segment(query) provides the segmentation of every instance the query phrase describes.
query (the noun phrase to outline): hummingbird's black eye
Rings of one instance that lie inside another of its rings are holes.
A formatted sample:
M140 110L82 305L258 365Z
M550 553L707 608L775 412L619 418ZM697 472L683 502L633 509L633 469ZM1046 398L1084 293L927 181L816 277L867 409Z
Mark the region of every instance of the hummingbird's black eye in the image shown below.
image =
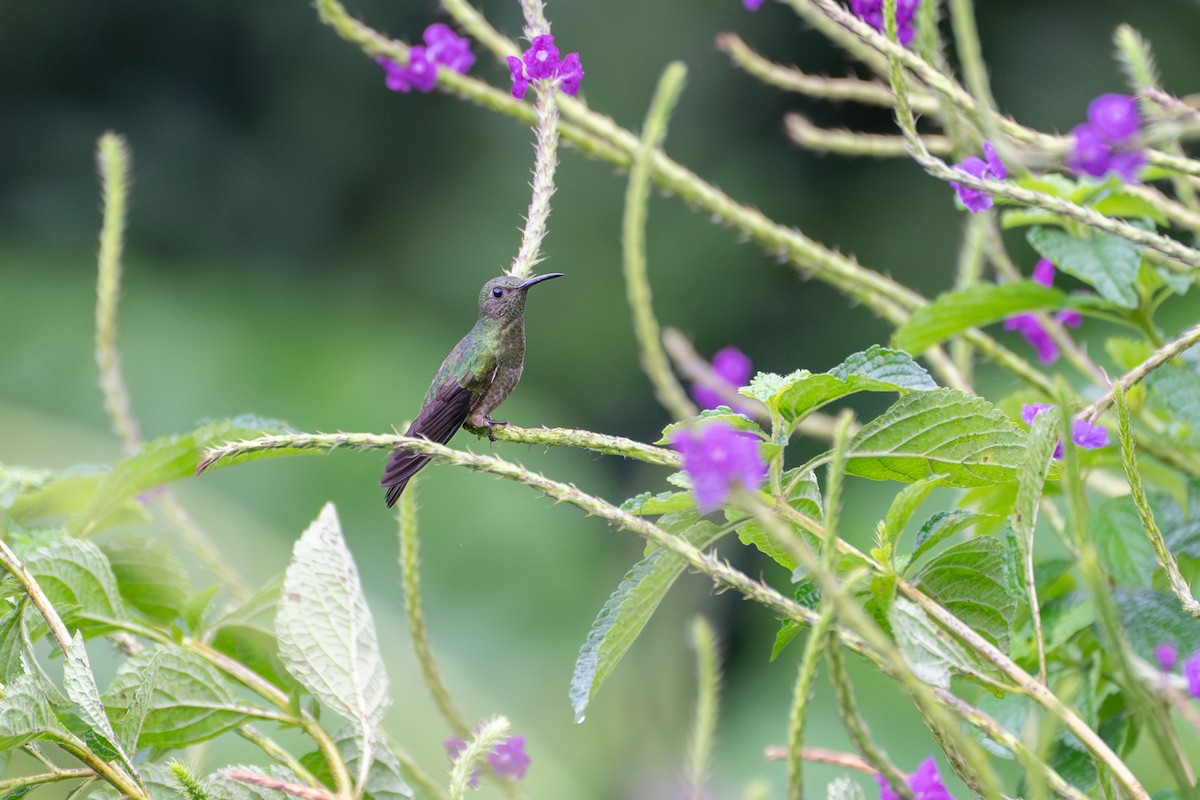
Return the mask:
M494 298L498 298L502 297L504 293L502 288L497 288L493 289L491 293Z

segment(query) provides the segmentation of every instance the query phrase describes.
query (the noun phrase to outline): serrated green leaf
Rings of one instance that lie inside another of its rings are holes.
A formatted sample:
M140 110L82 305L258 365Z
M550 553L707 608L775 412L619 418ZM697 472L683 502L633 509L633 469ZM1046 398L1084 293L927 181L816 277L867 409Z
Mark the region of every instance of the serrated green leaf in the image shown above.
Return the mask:
M1200 626L1195 618L1183 611L1178 600L1174 595L1149 589L1134 589L1117 588L1112 595L1132 651L1150 663L1154 663L1153 649L1160 644L1167 643L1175 645L1179 652L1189 654L1200 651Z
M1026 232L1028 241L1039 254L1053 262L1057 268L1089 284L1104 298L1124 308L1137 308L1138 297L1134 287L1141 262L1141 247L1118 236L1096 233L1079 238L1057 228L1035 227Z
M1172 494L1164 492L1157 492L1151 496L1151 504L1155 517L1169 550L1176 555L1200 559L1200 479L1191 479L1187 484L1184 496L1178 499Z
M117 738L123 748L128 752L137 751L137 745L147 714L151 707L158 679L158 654L154 653L146 664L141 682L134 688L124 715L114 726Z
M678 431L715 421L720 421L739 431L753 433L760 437L766 437L758 423L744 415L733 412L728 407L722 406L715 409L706 409L700 412L695 418L684 421L672 423L665 427L661 437L655 444L663 446L670 445L674 434Z
M665 492L656 494L645 492L627 500L621 505L621 509L629 513L646 516L658 515L690 510L694 508L694 501L689 491L680 492Z
M65 733L57 719L39 681L28 673L15 678L5 686L0 701L0 750L9 750L38 739L57 738Z
M26 567L34 577L69 628L78 628L87 636L111 630L111 626L101 621L107 619L122 619L125 615L124 605L119 593L115 576L104 554L94 543L67 537L55 541L30 553L25 560Z
M76 704L79 716L88 728L87 741L91 749L107 760L119 760L128 775L135 778L137 773L124 749L121 745L104 708L81 634L77 631L66 650L64 661L64 688L69 699Z
M875 345L865 351L853 354L828 372L815 374L800 371L785 378L775 393L766 401L768 406L779 412L787 422L794 423L829 402L861 391L906 393L936 389L936 385L926 370L917 363L909 353Z
M363 733L377 728L389 703L388 680L379 649L374 622L364 596L355 564L345 543L333 503L326 503L315 521L304 531L294 548L292 561L285 573L283 591L275 622L280 655L287 670L311 693L341 717L359 726Z
M191 589L186 568L165 543L138 532L123 531L98 537L95 541L110 562L121 597L152 620L161 623L170 623L179 615L190 595Z
M972 672L972 666L965 651L933 622L918 605L902 597L896 597L888 610L887 618L905 661L920 680L943 689L949 688L952 671Z
M142 782L148 790L152 800L195 800L184 793L168 765L160 762L149 762L140 765L139 771ZM101 784L89 792L87 796L88 800L124 800L128 797L109 784Z
M25 606L18 602L11 605L5 615L0 620L0 686L4 685L23 672L22 657L24 650L24 638L21 630L22 618Z
M1107 573L1118 585L1149 588L1153 576L1159 566L1153 549L1146 536L1136 509L1129 496L1108 498L1088 518L1088 534L1094 543L1102 565Z
M782 651L805 627L794 620L783 620L777 633L769 660L774 661ZM801 605L812 610L816 610L820 604L821 592L809 578L801 578L797 582L794 594L796 601Z
M941 294L929 304L916 310L909 319L893 333L891 341L895 347L912 352L920 353L963 331L1000 321L1019 313L1060 309L1071 305L1071 297L1059 290L1030 280L1000 284L982 284Z
M207 447L230 440L251 438L269 433L283 433L287 428L280 422L249 417L206 423L189 433L157 439L143 444L139 452L120 461L100 480L87 505L72 517L67 526L72 532L85 535L104 528L106 520L113 511L146 491L195 474L196 467Z
M910 564L914 562L934 546L950 536L979 524L992 522L998 519L989 515L958 509L935 513L925 522L915 538L914 547L911 557Z
M255 766L236 765L228 767L208 777L202 785L209 800L296 800L292 796L280 790L233 780L222 775L229 770L236 770L295 784L303 783L294 774L278 765L272 765L265 770Z
M1179 438L1194 446L1200 445L1200 376L1193 369L1168 365L1153 372L1145 379L1150 407L1168 416L1172 438Z
M575 717L580 722L589 703L617 666L686 565L681 556L657 548L632 567L599 612L576 661L569 691L569 697ZM696 520L685 528L673 531L697 548L705 548L719 537L721 530L707 521Z
M46 485L56 477L56 473L49 470L42 470L0 463L0 508L10 508L12 504L19 496L36 490Z
M928 496L942 481L941 475L917 481L905 487L893 499L885 516L884 527L888 548L894 549L896 544L915 511Z
M1034 705L1030 698L1014 693L1009 693L1001 697L990 694L984 694L976 702L976 706L1015 738L1020 739ZM1005 747L977 729L975 735L979 742L992 754L1005 759L1013 759L1014 755Z
M912 581L945 608L1001 650L1006 652L1021 598L1016 572L1015 549L991 537L981 537L958 544L940 553L923 566Z
M145 717L138 740L138 747L180 748L214 737L242 723L247 718L228 679L203 659L174 645L161 645L141 651L129 658L118 670L104 700L105 707L115 720L133 706L152 664L157 675L147 708L142 698Z
M909 482L942 475L943 485L962 488L1013 481L1024 456L1027 437L1008 417L985 400L950 388L905 395L882 415L863 426L850 441L846 472L871 479Z
M1123 218L1143 219L1151 221L1161 226L1167 225L1169 221L1165 213L1156 205L1141 197L1118 191L1110 194L1092 203L1091 207L1105 216Z
M276 635L276 617L282 589L282 575L270 582L212 625L211 643L213 648L233 658L290 694L300 687L288 671L279 655L279 647Z
M801 475L799 467L785 472L782 477L783 486L791 488L788 502L796 510L818 522L822 520L822 499L815 474L811 470ZM789 570L796 569L796 563L790 552L779 546L758 521L748 521L738 527L736 532L741 543L754 547L780 565ZM734 511L726 511L726 519L731 522L745 519L744 515Z
M785 383L803 374L809 374L805 369L786 376L774 373L764 372L758 372L751 380L748 386L738 389L740 393L766 404L776 395Z
M366 796L372 800L405 800L413 796L413 791L403 779L399 761L391 751L381 746L376 746L372 752L372 760L364 787ZM350 775L358 775L361 755L358 736L351 725L339 730L333 737ZM374 742L383 742L385 737L378 731L374 738Z
M107 468L95 466L82 466L54 476L43 484L29 490L14 499L9 511L11 519L24 526L45 526L49 524L60 524L83 510L88 504L107 473ZM131 524L146 521L145 511L133 504L125 504L112 507L104 525Z

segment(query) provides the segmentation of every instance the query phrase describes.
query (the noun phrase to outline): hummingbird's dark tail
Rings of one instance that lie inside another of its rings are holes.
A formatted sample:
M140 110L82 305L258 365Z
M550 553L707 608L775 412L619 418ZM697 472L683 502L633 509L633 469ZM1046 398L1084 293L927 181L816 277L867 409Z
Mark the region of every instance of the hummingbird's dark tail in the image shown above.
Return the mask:
M423 408L406 432L405 436L420 438L443 444L448 442L466 419L472 407L472 391L452 381L439 387L433 399ZM388 490L385 496L387 507L394 506L410 479L430 461L430 456L399 447L392 451L381 477L380 486Z

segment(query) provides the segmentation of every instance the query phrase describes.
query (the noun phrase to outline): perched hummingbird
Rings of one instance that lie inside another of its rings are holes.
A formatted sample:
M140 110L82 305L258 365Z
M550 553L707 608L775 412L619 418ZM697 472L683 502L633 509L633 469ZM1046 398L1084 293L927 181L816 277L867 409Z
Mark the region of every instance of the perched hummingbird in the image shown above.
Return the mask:
M445 444L464 423L475 429L485 428L492 439L491 425L507 422L490 418L490 413L506 399L521 377L525 351L524 310L528 288L538 283L564 274L550 273L526 280L513 276L503 276L487 281L479 294L479 317L473 328L461 339L442 363L424 398L420 411L406 432L405 436L422 438ZM379 484L387 489L386 502L389 508L396 502L409 480L431 460L428 456L398 448L391 453Z

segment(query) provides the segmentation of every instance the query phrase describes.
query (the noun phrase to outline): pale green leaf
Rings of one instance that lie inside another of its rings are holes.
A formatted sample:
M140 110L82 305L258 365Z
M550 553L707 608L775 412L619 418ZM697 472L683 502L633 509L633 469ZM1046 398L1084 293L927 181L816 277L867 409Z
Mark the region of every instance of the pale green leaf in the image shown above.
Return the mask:
M300 686L288 671L279 655L279 647L276 635L276 616L282 588L281 575L246 599L241 604L212 624L211 641L213 648L233 658L287 692L291 693Z
M822 498L815 474L810 470L801 475L799 467L785 472L782 476L782 484L786 487L791 487L788 503L799 512L819 523L822 519ZM754 547L788 570L795 570L796 561L789 551L777 544L759 521L748 521L736 528L740 543ZM746 519L744 515L736 511L726 511L726 518L731 522Z
M873 345L868 350L851 355L840 364L827 372L814 374L802 370L785 378L777 390L767 401L767 405L780 413L787 422L795 422L829 402L861 391L908 393L935 389L936 385L926 370L913 360L909 353Z
M942 606L1000 649L1006 651L1021 598L1014 549L991 537L981 537L958 544L940 553L923 566L913 578L913 582Z
M1148 662L1154 663L1153 651L1155 646L1164 643L1173 644L1182 654L1191 654L1200 651L1200 622L1182 610L1178 598L1171 594L1150 589L1134 589L1116 588L1113 593L1113 600L1117 607L1126 636L1133 651Z
M265 770L256 766L230 766L208 777L203 785L206 794L210 800L296 800L293 796L276 789L233 780L224 776L225 770L236 770L295 784L302 784L298 777L279 765L273 764Z
M888 611L888 619L905 661L919 679L927 683L945 689L949 688L952 671L972 672L972 665L965 651L947 634L938 628L919 606L903 597L896 597Z
M26 557L25 564L53 605L57 609L68 628L80 628L86 636L112 629L101 620L122 619L125 615L124 604L120 596L116 579L104 554L93 542L65 537L37 549Z
M22 657L24 650L24 639L21 628L25 606L22 602L15 602L10 605L6 604L7 612L0 620L0 686L6 684L23 672Z
M138 532L123 531L98 537L95 541L107 558L113 570L121 596L150 619L160 623L170 623L179 615L192 592L186 567L165 543Z
M1127 193L1118 191L1099 199L1092 204L1092 208L1106 216L1122 218L1146 218L1162 226L1168 225L1169 221L1164 211L1156 205L1145 198Z
M645 492L627 500L621 505L621 510L634 514L646 516L658 515L688 510L694 508L694 501L689 491L665 492L656 494Z
M913 563L921 556L937 544L950 536L982 523L989 524L995 522L998 518L988 515L960 509L937 512L925 522L915 538L914 547L909 564Z
M134 769L121 745L104 708L81 634L76 632L65 653L64 664L64 686L67 697L78 706L78 715L89 728L89 741L94 751L114 754L132 775ZM101 747L94 746L93 739L98 740Z
M1152 546L1147 538L1137 511L1130 498L1124 496L1106 499L1088 518L1088 533L1094 544L1104 569L1117 585L1149 588L1154 574L1159 566Z
M333 503L327 503L314 521L295 544L292 561L285 574L282 595L275 622L280 654L287 669L305 688L338 715L358 725L363 736L377 728L390 701L387 676L380 653L373 618L365 600L356 567L343 538Z
M177 779L172 773L168 764L160 762L148 762L140 765L139 771L142 782L148 790L152 800L196 800L183 792ZM109 784L102 783L87 794L88 800L128 800L128 797ZM273 800L283 800L282 796ZM294 797L286 800L296 800Z
M158 651L152 654L145 666L140 683L134 687L124 715L114 726L118 741L127 752L136 752L139 738L147 715L154 700L154 694L158 678Z
M378 745L372 751L372 761L364 787L366 796L372 800L405 800L413 796L413 791L402 777L400 763L391 751ZM358 736L353 726L348 726L339 730L333 737L350 775L359 774L359 763L361 756ZM385 738L382 731L377 731L373 741L382 742Z
M569 697L576 720L581 721L589 703L611 674L642 630L670 588L687 565L679 555L660 549L652 552L632 567L598 614L577 659L569 691ZM680 524L688 526L680 530L666 520L661 523L696 547L703 548L712 543L722 532L717 527L692 515L681 518Z
M902 397L885 413L863 426L850 441L847 468L848 473L872 479L911 482L939 475L944 476L942 485L963 488L1013 481L1024 456L1028 437L1008 417L985 400L951 389L914 393Z
M827 785L827 800L865 800L865 794L860 786L847 776L843 775L836 778Z
M1171 437L1183 440L1194 447L1200 444L1200 374L1190 368L1168 365L1151 373L1145 380L1150 406L1165 415L1169 419Z
M940 475L915 482L903 488L893 499L884 520L884 530L889 548L894 548L912 516L932 491L941 483L942 478Z
M178 748L211 738L242 723L247 717L228 679L205 660L174 645L161 645L145 649L129 658L119 669L103 701L113 719L140 703L145 715L138 741L140 747ZM156 674L148 705L141 690L152 670Z
M717 421L722 422L737 430L755 434L760 437L765 436L758 423L743 415L733 412L728 407L722 406L715 409L706 409L700 412L695 418L684 421L671 423L664 429L661 438L654 444L661 445L670 445L674 434L678 431L685 430L695 426Z
M1141 247L1123 238L1109 234L1093 233L1080 238L1057 228L1045 227L1033 227L1027 233L1028 242L1039 254L1053 262L1057 268L1092 286L1104 298L1124 308L1137 308L1138 297L1134 287L1141 262Z
M8 750L39 739L57 738L65 734L53 711L42 685L33 675L25 674L15 678L4 686L3 693L0 697L0 750Z
M1071 305L1068 296L1061 291L1030 280L1000 284L982 284L941 294L929 304L914 311L910 318L893 333L891 342L895 347L912 352L920 353L963 331L1000 321L1019 313L1054 310Z

